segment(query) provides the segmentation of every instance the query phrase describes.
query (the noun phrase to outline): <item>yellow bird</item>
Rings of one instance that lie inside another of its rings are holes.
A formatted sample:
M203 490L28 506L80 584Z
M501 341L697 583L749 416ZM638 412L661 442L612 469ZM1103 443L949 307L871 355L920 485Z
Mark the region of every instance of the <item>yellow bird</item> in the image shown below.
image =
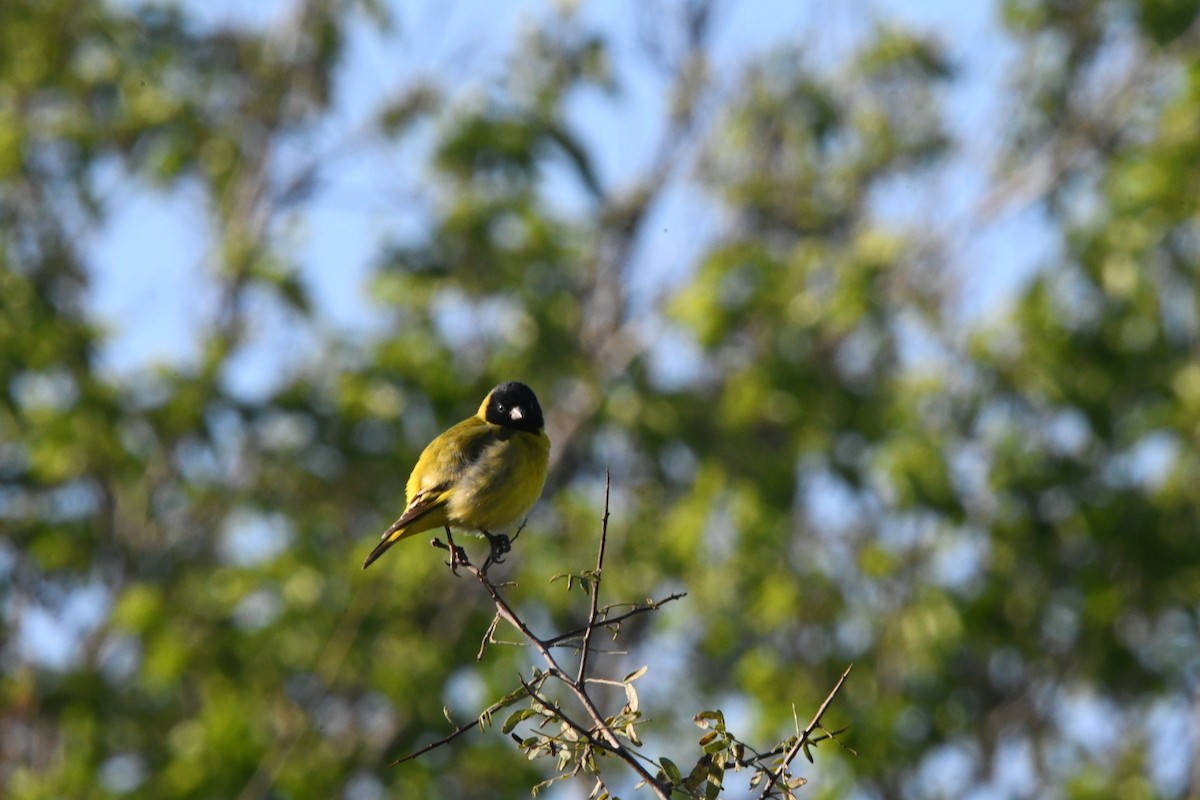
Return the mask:
M513 523L528 513L541 494L546 477L550 442L544 431L543 412L533 391L520 382L507 382L494 387L485 397L476 414L443 432L426 447L409 477L406 489L407 505L402 515L383 533L381 542L373 549L363 564L364 570L400 539L445 526L476 530L493 539L491 531Z

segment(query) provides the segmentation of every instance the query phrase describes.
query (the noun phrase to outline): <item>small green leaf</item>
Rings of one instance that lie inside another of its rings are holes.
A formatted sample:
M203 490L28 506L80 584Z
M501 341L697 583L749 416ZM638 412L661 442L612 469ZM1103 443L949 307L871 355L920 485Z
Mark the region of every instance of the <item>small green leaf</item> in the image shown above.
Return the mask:
M698 761L689 774L685 781L685 787L694 793L697 790L707 774L712 760L711 756L704 754Z
M511 733L518 723L524 720L537 715L537 711L531 708L525 708L515 711L507 717L502 725L501 732L503 734Z

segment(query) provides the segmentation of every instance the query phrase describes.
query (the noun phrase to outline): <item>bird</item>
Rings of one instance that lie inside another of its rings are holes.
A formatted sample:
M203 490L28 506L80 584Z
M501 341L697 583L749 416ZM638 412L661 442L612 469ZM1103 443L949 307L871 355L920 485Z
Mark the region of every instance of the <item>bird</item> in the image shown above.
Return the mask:
M417 460L406 485L406 507L400 517L389 526L362 566L366 569L396 542L419 533L442 527L455 527L481 532L492 542L492 560L508 550L508 537L492 535L491 531L507 526L526 515L540 497L546 478L551 443L545 432L543 413L534 391L522 382L510 381L495 386L483 400L476 414L454 425L430 442Z

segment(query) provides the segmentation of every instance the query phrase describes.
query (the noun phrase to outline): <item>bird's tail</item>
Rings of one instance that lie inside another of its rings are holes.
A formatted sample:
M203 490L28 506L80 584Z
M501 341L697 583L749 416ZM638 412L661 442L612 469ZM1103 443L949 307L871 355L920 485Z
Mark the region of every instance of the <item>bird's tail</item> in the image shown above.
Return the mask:
M441 498L435 495L431 495L426 498L426 502L411 504L404 514L391 525L384 533L381 540L368 556L363 565L363 570L376 560L394 544L403 538L448 524L444 503L440 502Z
M368 567L402 537L403 531L401 528L396 531L390 530L371 552L363 563L364 570Z
M370 553L362 565L364 570L387 551L393 544L410 534L418 532L407 516L403 516L391 525L383 534L381 540Z

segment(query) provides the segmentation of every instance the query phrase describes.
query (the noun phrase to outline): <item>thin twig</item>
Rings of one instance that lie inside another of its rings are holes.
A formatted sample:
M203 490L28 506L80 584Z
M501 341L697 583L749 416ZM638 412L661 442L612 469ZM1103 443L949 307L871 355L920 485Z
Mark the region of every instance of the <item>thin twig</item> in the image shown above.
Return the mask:
M536 636L526 623L519 618L485 574L467 561L459 565L473 575L487 591L496 607L499 616L514 626L531 644L538 652L547 665L549 675L558 679L569 689L587 713L601 738L607 743L611 752L625 762L655 793L660 800L669 800L669 796L665 789L645 767L634 753L622 744L587 692L584 684L573 679L563 671L545 641Z
M774 790L777 784L787 772L791 763L801 751L805 745L811 743L810 738L813 731L817 729L825 712L842 687L853 667L852 663L845 670L818 709L816 713L806 728L801 732L796 741L784 756L782 762L775 771L766 771L769 780L768 785L760 796L760 800L765 800Z
M742 741L742 747L751 754L749 758L744 756L736 760L737 766L742 768L759 765L767 759L784 753L785 749L782 745L778 746L767 752L760 752Z
M481 661L488 644L494 642L494 634L497 626L500 620L499 614L496 614L489 625L481 641L480 647L477 653L476 660Z
M590 610L587 624L584 631L579 660L576 682L582 684L586 676L586 669L589 656L589 647L591 638L596 622L599 604L599 596L604 556L606 547L608 522L610 517L609 504L611 481L611 473L606 470L606 477L604 507L604 513L602 519L601 538L598 551L596 567L591 586Z
M510 545L514 544L526 527L528 522L528 517L526 517L516 531L510 538Z
M687 592L676 592L660 600L649 600L646 605L636 606L632 609L615 617L601 619L596 627L605 627L619 623L629 618L648 612L657 610L663 605L687 596ZM586 633L588 629L586 626L543 640L547 646L557 646L564 642L578 637Z
M466 725L458 726L450 734L390 763L388 767L394 767L398 765L417 758L424 754L447 744L467 732L479 726L479 718L477 717Z
M488 717L497 711L521 699L510 694L493 704L469 723L457 726L450 734L390 763L389 767L393 767L418 757L432 750L445 745L467 732L479 726L481 719ZM531 685L522 680L522 684L528 695ZM535 679L534 683L544 681L544 677Z

